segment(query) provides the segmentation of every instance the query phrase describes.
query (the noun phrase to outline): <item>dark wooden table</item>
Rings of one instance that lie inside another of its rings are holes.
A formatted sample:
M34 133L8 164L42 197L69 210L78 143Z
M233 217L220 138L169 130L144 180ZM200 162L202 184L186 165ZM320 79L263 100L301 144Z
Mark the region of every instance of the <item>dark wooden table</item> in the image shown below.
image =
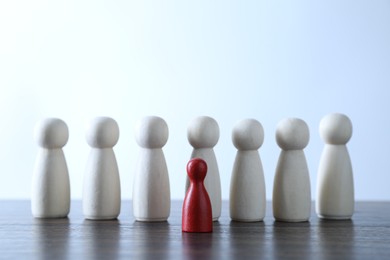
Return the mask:
M317 218L313 212L310 222L302 223L289 223L275 222L272 217L271 204L267 204L267 215L264 222L252 223L242 223L230 221L227 201L223 205L222 217L219 222L214 222L214 232L209 234L181 233L181 201L172 202L171 218L166 223L147 223L135 222L131 210L131 201L123 201L122 212L117 221L93 221L83 220L80 201L73 201L69 218L49 220L34 219L30 214L30 201L0 201L0 259L115 259L119 258L134 259L259 259L287 258L296 259L390 259L390 202L357 202L355 215L351 221L324 221Z

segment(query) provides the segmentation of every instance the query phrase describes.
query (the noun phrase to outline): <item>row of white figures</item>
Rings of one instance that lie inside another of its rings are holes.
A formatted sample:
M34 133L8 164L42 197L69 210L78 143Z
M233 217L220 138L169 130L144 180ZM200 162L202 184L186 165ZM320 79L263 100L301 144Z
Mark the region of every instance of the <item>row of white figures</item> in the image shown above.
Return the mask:
M303 149L308 145L310 136L308 126L303 120L296 118L288 118L279 122L276 131L276 141L281 150L275 173L272 202L274 218L279 221L292 222L309 221L311 208L311 193L309 173L305 156ZM325 116L320 123L320 135L325 142L325 146L321 157L318 171L316 209L317 214L320 218L331 219L350 219L354 211L354 192L353 175L350 157L346 145L352 135L352 123L346 115L336 113ZM234 145L238 149L233 168L230 191L230 215L233 220L246 222L261 221L265 215L265 186L263 170L261 160L257 150L261 147L264 139L263 127L258 121L251 119L239 121L233 130L232 137Z
M167 166L162 148L168 140L168 127L165 121L160 117L151 116L141 119L136 125L136 140L141 149L134 178L133 195L133 214L138 221L165 221L170 215L170 187ZM119 215L121 197L119 172L113 148L119 139L119 127L114 119L106 117L97 117L89 122L86 133L86 139L91 148L84 177L83 196L83 213L86 219L114 219ZM35 128L35 138L39 146L41 146L36 163L32 183L32 215L39 218L51 218L66 217L70 209L70 191L69 176L64 154L62 148L67 142L69 135L67 125L61 119L53 118L49 118L39 121ZM205 184L208 189L213 208L213 219L218 220L221 210L221 192L220 181L217 163L212 147L217 143L219 136L219 130L217 122L213 119L208 117L200 117L194 121L188 132L188 138L194 149L191 158L202 157L206 160L209 169ZM186 187L188 189L188 179Z
M165 221L170 215L170 192L168 172L162 148L168 140L168 126L161 117L145 117L139 121L136 127L136 140L141 148L135 175L133 191L133 214L138 221ZM307 221L310 216L310 183L308 170L303 150L309 142L309 129L303 120L292 118L281 121L277 127L276 138L278 145L282 148L275 175L273 199L273 210L275 219L288 222ZM354 202L352 169L346 145L352 134L352 125L347 116L340 114L331 114L323 118L320 125L320 134L326 143L319 167L317 205L317 213L321 218L342 219L350 218L353 214ZM87 219L115 219L120 213L120 182L117 164L112 147L117 143L119 136L119 127L113 119L104 117L92 119L87 130L87 142L92 147L88 162L84 181L83 202L83 212ZM70 199L69 177L62 148L68 140L68 130L66 125L61 119L46 119L37 124L35 134L38 143L42 148L38 156L33 179L32 210L34 216L47 218L56 217L65 217L69 213ZM238 150L233 168L230 191L230 215L233 220L249 222L262 220L265 215L265 186L263 169L258 151L264 140L263 126L255 119L246 119L237 123L233 130L232 139L235 146ZM214 119L205 116L196 118L188 126L188 139L193 148L191 158L199 157L205 160L208 165L208 171L205 181L205 187L209 194L212 206L213 220L218 220L221 213L221 186L217 162L213 149L219 138L219 127ZM187 190L189 182L187 177L186 186Z

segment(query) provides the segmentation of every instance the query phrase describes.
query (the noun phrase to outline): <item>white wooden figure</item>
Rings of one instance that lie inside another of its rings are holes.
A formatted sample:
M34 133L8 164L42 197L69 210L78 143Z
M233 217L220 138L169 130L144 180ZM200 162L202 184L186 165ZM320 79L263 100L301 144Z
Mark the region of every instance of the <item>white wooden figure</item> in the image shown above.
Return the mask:
M119 170L113 148L119 140L119 127L117 123L114 119L107 117L95 117L88 123L86 133L86 140L91 148L87 163L83 186L83 212L86 219L97 220L112 219L116 219L120 213L121 205L121 192Z
M277 143L282 150L280 154L276 169L273 193L273 213L276 220L288 222L299 222L308 221L310 217L311 207L311 199L310 180L308 168L304 152L303 150L307 145L309 141L309 129L307 125L303 120L296 118L287 118L278 123L276 133L276 139Z
M70 183L67 165L62 148L67 143L69 135L68 128L65 122L57 118L46 118L36 124L34 134L37 142L40 148L36 161L32 179L32 187L31 208L33 216L39 218L56 218L67 217L70 209Z
M320 123L320 134L325 143L324 149L321 158L318 171L317 186L317 193L316 212L319 217L327 219L350 219L354 211L354 191L353 174L351 162L348 150L346 145L352 135L352 124L350 120L346 115L335 113L324 116Z
M262 125L256 119L245 119L238 122L233 129L232 134L232 139L234 146L238 149L233 168L230 186L230 216L232 220L244 222L249 222L262 221L265 216L266 203L265 186L264 174L261 160L258 151L264 140L264 131Z
M147 116L138 121L135 130L135 137L137 142L140 147L140 152L135 173L133 187L133 214L137 221L154 222L167 220L170 214L170 209L171 205L170 198L170 185L168 171L164 154L162 148L167 143L169 132L167 124L162 118L155 116Z
M217 161L213 148L217 143L219 139L219 126L215 119L207 116L200 116L191 121L188 127L187 135L189 143L194 147L191 158L200 158L206 161L208 170L204 183L206 189L209 195L211 201L213 221L217 221L221 214L222 199L221 196L221 184ZM188 176L187 175L185 191L188 190L190 183Z

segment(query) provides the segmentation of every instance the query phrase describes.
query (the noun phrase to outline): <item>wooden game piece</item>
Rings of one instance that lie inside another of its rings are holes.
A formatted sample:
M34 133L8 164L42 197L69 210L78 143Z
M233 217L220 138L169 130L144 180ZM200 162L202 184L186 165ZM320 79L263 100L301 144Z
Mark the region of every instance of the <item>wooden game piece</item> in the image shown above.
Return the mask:
M352 135L352 124L350 120L346 115L335 113L324 116L320 123L320 134L325 143L324 149L321 158L318 171L317 186L317 195L316 212L319 217L327 219L350 219L354 211L354 191L353 174L351 162L348 150L346 145Z
M170 214L170 187L168 171L164 154L162 148L167 142L169 133L167 124L162 118L154 116L143 117L137 124L135 131L135 135L137 143L141 147L135 174L134 178L133 195L133 214L137 221L146 221L150 222L157 221L166 221Z
M59 218L68 216L70 208L70 185L67 165L62 148L67 143L69 135L68 128L65 122L57 118L46 118L36 124L34 133L36 141L40 147L36 161L32 179L32 187L31 208L33 216L39 218Z
M205 161L199 158L193 158L187 165L187 173L190 181L190 185L187 191L184 201L182 211L182 231L185 232L195 232L195 233L212 232L213 227L212 220L212 211L211 202L208 194L204 185L204 180L206 176L207 172L207 165Z
M232 220L246 222L262 221L265 216L266 201L264 173L261 160L258 151L264 140L264 131L262 126L256 119L246 119L238 122L233 129L232 134L232 139L234 146L238 149L233 168L230 186L230 216Z
M205 187L209 195L211 201L212 209L213 221L218 221L221 214L222 199L221 196L221 184L217 161L213 148L217 144L219 137L219 126L215 119L206 116L202 116L196 118L190 122L187 133L188 141L194 148L190 158L200 158L206 161L208 169L208 172L204 181ZM186 184L186 191L188 190L190 182L187 175Z
M309 129L307 125L303 120L295 118L289 118L283 120L278 124L276 132L276 139L277 143L282 150L279 157L274 181L273 198L273 213L276 220L288 222L299 222L308 221L310 217L311 201L310 181L308 167L303 149L306 147L309 141Z
M86 141L91 147L84 178L83 191L83 212L86 219L96 220L111 219L117 218L120 212L121 204L121 192L119 172L115 155L113 149L119 138L119 128L117 123L114 119L107 117L96 117L88 123L86 133Z

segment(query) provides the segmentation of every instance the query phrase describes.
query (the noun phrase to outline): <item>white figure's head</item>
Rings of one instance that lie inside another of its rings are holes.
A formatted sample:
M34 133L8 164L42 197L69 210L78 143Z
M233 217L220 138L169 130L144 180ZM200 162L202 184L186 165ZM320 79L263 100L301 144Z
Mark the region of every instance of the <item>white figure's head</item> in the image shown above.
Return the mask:
M343 114L337 113L333 113L325 116L321 120L319 129L321 138L323 139L325 143L339 145L345 144L349 141L352 136L353 129L351 120L347 116Z
M206 116L201 116L193 119L188 126L187 131L187 137L189 142L195 149L200 148L210 148L214 147L217 143L219 139L219 128L218 124L216 120L210 117Z
M144 148L154 149L155 148L161 148L167 143L169 134L168 126L164 119L156 116L148 116L144 117L137 122L135 129L135 135L136 141L138 145Z
M34 135L35 139L39 146L50 149L54 149L61 148L67 143L69 137L69 133L68 128L66 124L63 120L56 118L46 118L36 123L34 131Z
M97 148L111 148L117 144L119 137L119 127L116 121L109 117L95 117L88 122L86 130L86 140L88 144L92 147Z
M281 149L286 150L299 150L303 149L308 145L310 136L309 131L308 125L302 119L294 118L287 118L280 121L277 126L276 133L276 139L277 143Z
M261 123L254 119L245 119L236 123L233 129L232 134L232 140L235 147L239 150L256 150L260 148L263 143L264 139L264 131Z

